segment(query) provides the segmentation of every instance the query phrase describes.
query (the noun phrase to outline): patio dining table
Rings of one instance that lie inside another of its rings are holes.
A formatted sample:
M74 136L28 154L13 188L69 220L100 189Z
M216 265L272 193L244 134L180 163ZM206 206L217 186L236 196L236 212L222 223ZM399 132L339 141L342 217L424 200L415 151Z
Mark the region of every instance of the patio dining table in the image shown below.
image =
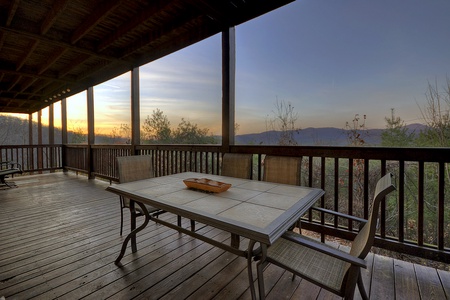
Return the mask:
M130 205L139 205L144 212L145 218L143 224L131 232L124 240L121 251L115 263L120 266L120 261L124 255L129 241L131 241L132 251L136 252L136 234L146 226L150 219L154 221L246 258L248 263L248 273L252 299L256 298L253 282L252 267L252 258L261 253L261 247L254 247L258 243L265 247L269 246L287 231L324 193L322 189L251 180L193 172L186 172L176 174L109 186L107 190L116 194L132 199ZM148 213L144 204L150 205L164 211L173 213L185 218L229 232L232 237L229 245L210 238L196 232L158 218ZM182 180L190 178L206 178L221 183L228 183L232 186L226 191L218 193L201 191L187 187ZM240 242L241 236L250 240L246 249L240 249Z

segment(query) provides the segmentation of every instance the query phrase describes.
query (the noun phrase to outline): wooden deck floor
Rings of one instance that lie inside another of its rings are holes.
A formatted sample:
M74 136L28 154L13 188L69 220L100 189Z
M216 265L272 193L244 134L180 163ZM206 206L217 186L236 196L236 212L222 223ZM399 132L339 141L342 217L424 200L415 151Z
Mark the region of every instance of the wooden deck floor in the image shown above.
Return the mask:
M138 237L138 252L134 254L128 249L121 269L112 263L118 254L123 238L119 235L120 213L118 197L104 190L109 183L70 174L56 173L15 178L18 188L0 190L0 295L10 299L133 299L250 299L245 259L236 256L152 222ZM377 255L369 255L369 269L364 271L366 287L370 287L371 299L450 299L450 273ZM333 295L299 278L291 282L291 274L271 265L265 271L267 299L335 299ZM204 234L219 240L229 239L228 233L209 227L200 229ZM163 214L161 218L177 220L173 215ZM125 234L129 226L127 212L125 222Z

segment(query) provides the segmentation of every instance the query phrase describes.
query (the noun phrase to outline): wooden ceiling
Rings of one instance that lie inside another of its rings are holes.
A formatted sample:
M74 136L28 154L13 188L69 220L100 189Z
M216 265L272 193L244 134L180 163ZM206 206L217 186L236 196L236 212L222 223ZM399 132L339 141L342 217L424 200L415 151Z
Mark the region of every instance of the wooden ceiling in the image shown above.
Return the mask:
M277 8L295 0L120 0L0 0L0 112L17 113L33 113L55 102L124 73L134 68L150 62Z

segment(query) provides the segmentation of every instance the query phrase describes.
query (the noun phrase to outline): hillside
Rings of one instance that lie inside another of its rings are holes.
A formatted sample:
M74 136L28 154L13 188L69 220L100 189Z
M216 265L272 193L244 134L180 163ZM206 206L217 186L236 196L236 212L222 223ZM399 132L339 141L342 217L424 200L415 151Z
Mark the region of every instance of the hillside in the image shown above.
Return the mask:
M309 127L301 130L293 134L298 145L305 145L312 146L316 145L339 146L344 146L348 145L348 130L330 127L318 128L313 128ZM236 135L236 143L239 144L268 145L273 144L277 144L281 133L278 131L269 131L261 133ZM362 132L361 134L367 145L373 146L377 146L381 144L381 134L384 129L372 129ZM407 126L409 132L413 132L418 133L426 127L420 124L412 124Z

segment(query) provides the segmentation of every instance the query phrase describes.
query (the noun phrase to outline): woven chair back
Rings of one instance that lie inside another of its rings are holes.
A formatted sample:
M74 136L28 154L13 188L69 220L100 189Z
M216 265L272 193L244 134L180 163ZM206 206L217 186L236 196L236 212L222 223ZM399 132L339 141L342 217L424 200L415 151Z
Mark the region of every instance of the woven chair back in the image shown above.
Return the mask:
M374 198L369 216L368 221L360 231L352 243L352 247L350 253L354 256L364 259L369 252L373 244L375 235L378 217L378 213L380 205L380 202L384 199L386 195L395 190L394 186L391 179L392 175L388 173L380 179L377 183L376 188L374 194Z
M122 183L130 182L138 180L146 179L154 177L154 175L151 158L152 157L143 155L143 156L138 155L136 156L125 156L116 158L117 166L117 170L119 177L119 182Z
M269 182L279 183L283 184L300 185L301 183L301 165L302 157L298 157L276 156L267 155L264 160L264 167L263 180Z
M229 153L225 153L222 158L222 162L221 175L239 178L250 179L252 178L252 154Z

